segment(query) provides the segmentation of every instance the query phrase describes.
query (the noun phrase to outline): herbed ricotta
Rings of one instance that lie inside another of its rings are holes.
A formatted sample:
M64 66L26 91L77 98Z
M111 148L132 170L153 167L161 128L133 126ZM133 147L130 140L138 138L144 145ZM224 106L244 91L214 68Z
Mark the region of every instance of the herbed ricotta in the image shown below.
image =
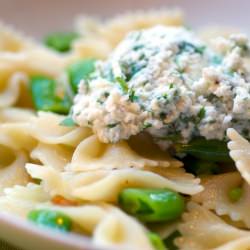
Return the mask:
M227 127L233 127L246 136L250 138L250 75L244 65L244 58L248 53L248 41L245 35L232 35L229 39L218 38L212 49L197 38L194 33L184 28L157 26L150 29L131 32L117 47L106 61L99 61L96 65L96 69L89 79L82 80L73 107L73 119L81 126L90 126L102 142L113 143L139 133L146 129L163 147L167 147L171 142L176 141L186 142L196 136L203 136L209 139L224 139Z

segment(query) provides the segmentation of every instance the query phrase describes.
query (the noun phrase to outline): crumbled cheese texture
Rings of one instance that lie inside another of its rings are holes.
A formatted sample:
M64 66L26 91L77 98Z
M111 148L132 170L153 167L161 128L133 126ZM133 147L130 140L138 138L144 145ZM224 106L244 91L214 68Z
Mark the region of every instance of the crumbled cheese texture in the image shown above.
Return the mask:
M96 69L89 79L82 80L73 107L73 119L81 126L90 126L102 142L113 143L139 133L144 130L148 131L162 147L167 147L171 142L176 141L186 142L197 136L203 136L208 139L224 139L226 129L230 127L235 128L249 138L250 132L250 75L245 66L249 49L247 37L241 34L233 35L228 39L220 37L214 41L214 46L209 47L205 44L192 32L184 28L180 28L161 26L157 26L150 29L131 32L117 47L106 61L99 61L96 65Z

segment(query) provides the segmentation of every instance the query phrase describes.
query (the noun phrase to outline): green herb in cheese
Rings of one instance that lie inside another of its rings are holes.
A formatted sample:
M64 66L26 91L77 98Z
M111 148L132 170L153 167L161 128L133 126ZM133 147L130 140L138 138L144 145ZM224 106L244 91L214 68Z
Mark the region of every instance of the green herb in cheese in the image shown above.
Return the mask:
M73 119L81 126L90 126L102 142L116 142L136 134L146 129L165 148L172 142L161 138L178 138L178 141L186 142L197 136L202 136L208 139L224 139L226 128L233 127L249 135L250 105L250 75L244 67L244 58L248 51L248 41L244 35L233 35L228 39L218 38L213 48L209 47L197 38L194 33L184 28L157 26L150 29L132 32L121 42L106 61L100 61L96 63L94 72L88 80L88 91L86 90L84 81L82 81L73 108Z

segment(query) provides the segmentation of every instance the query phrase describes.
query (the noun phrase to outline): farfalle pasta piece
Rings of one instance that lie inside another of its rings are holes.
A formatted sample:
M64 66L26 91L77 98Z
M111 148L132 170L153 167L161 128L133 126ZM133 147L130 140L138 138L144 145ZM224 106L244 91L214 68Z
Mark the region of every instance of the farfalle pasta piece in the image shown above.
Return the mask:
M238 170L242 176L247 182L249 185L250 183L250 143L240 135L233 129L228 129L227 131L227 135L231 141L228 143L228 147L230 151L230 155L235 162L235 164Z
M192 199L196 202L203 204L206 208L215 210L218 215L227 215L234 221L242 221L246 227L250 228L250 220L249 216L250 204L250 187L247 183L243 183L243 180L238 172L229 173L213 176L208 178L201 182L204 187L204 191L200 193L193 196ZM236 202L231 202L229 195L231 189L241 186L243 191L241 198Z
M160 175L149 171L133 169L103 170L77 173L71 172L60 172L49 166L41 166L27 163L26 168L29 174L34 178L41 179L45 190L50 193L51 196L57 195L61 195L68 198L75 198L88 201L97 201L116 202L119 192L123 189L129 187L156 188L168 188L184 194L188 194L192 195L201 191L203 187L199 185L199 180L190 175L186 175L182 170L176 171L179 169L168 169L169 174L169 178Z
M150 225L148 225L151 231L157 233L162 239L166 239L167 238L173 233L177 231L180 223L181 223L181 219L170 222L169 221L164 223L163 222Z
M81 59L84 58L88 58L105 59L109 54L112 50L112 48L108 42L104 39L101 37L97 40L96 37L83 37L81 38L76 40L72 45L72 53L68 56L67 61L68 64Z
M160 163L160 166L163 166L162 162L163 163L167 161L170 165L172 167L179 167L184 166L182 162L170 156L167 151L162 151L159 146L155 143L153 139L149 134L145 133L140 133L137 135L133 136L128 140L128 144L131 148L133 150L143 157L156 161Z
M21 72L15 72L17 73L13 73L8 80L8 82L6 88L1 92L0 93L0 108L2 108L12 106L17 103L18 100L21 93L21 85L27 85L28 79L27 75ZM1 74L1 70L0 72Z
M249 250L250 240L250 236L246 236L248 237L242 237L238 239L232 241L220 247L213 249L216 250Z
M32 152L30 154L31 158L38 160L43 165L48 165L60 171L63 171L65 166L71 161L72 153L72 148L67 147L63 145L57 145L49 144L39 143L36 148L34 148Z
M31 119L29 125L29 132L33 137L41 142L49 144L61 144L71 146L75 146L79 144L79 142L90 135L91 135L91 131L89 128L75 127L67 127L60 124L65 117L60 115L55 114L48 112L39 112L37 117Z
M241 237L245 237L250 235L249 231L239 229L227 224L220 218L210 211L204 207L192 202L188 204L188 212L183 215L184 222L179 225L179 230L182 236L176 239L176 243L181 250L211 250L223 245L229 242L237 239Z
M16 150L25 150L29 151L33 149L36 145L37 141L30 134L29 127L29 123L23 122L13 122L11 123L6 123L0 124L0 141L1 141L8 145L12 148Z
M93 242L98 245L105 247L110 247L115 246L120 249L128 249L132 248L133 249L154 250L154 249L146 233L147 233L146 229L138 222L133 218L127 215L119 209L113 207L109 209L109 212L98 225L94 231L93 236Z
M139 11L133 13L129 13L117 16L109 20L105 23L100 26L99 31L100 36L106 39L110 43L112 47L116 46L118 42L120 42L129 31L147 28L154 26L158 24L165 25L172 25L177 26L183 24L182 13L178 10L172 10L170 11L165 9L161 10Z
M28 38L19 32L18 32L12 27L1 22L0 23L0 53L3 51L7 51L16 52L25 50L38 46L37 43L30 38Z
M14 150L1 142L0 143L0 156L1 154L0 161L0 193L1 195L4 189L4 188L14 186L12 185L21 184L26 184L30 180L28 175L24 167L27 162L28 162L28 158L25 152L19 150L19 151Z
M4 195L0 197L0 211L6 213L14 213L26 218L27 215L30 210L34 209L37 205L37 204L47 202L49 199L49 195L45 192L44 191L41 186L33 183L30 183L25 186L15 185L14 187L10 188L5 188L4 191Z
M18 108L10 107L11 108L0 109L0 124L3 123L12 123L25 122L30 119L30 118L35 116L34 111L27 109Z
M16 72L22 72L28 74L28 75L33 74L38 74L47 75L53 77L57 77L63 70L67 63L66 58L61 55L43 47L35 48L25 51L21 51L16 53L8 52L0 52L0 72L4 73L6 76L10 76L12 74ZM39 60L36 59L39 58Z
M150 158L146 158L140 155L129 147L128 142L124 141L114 144L107 144L103 143L98 140L97 136L93 135L93 136L87 138L80 143L73 154L72 161L68 166L68 170L73 171L89 171L93 170L106 169L108 170L126 168L131 167L138 168L142 168L147 166L152 167L162 166L163 167L169 167L171 158L166 154L165 159L157 160L151 160Z

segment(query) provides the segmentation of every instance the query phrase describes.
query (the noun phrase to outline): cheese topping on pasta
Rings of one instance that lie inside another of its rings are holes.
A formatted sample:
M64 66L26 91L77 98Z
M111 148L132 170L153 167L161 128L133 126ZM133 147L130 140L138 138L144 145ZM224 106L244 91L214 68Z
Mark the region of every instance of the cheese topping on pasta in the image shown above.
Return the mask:
M166 146L174 140L186 142L196 136L203 136L208 139L224 139L227 127L233 127L249 136L248 122L250 115L250 91L249 74L246 70L243 62L248 50L248 39L243 35L232 35L229 39L221 38L216 41L213 48L209 47L192 32L184 28L157 26L152 28L129 33L126 37L115 49L107 60L96 62L95 71L89 78L82 81L79 88L79 92L75 99L75 104L73 108L73 117L78 125L91 127L98 136L101 141L108 143L126 139L144 130L148 131L161 145Z

